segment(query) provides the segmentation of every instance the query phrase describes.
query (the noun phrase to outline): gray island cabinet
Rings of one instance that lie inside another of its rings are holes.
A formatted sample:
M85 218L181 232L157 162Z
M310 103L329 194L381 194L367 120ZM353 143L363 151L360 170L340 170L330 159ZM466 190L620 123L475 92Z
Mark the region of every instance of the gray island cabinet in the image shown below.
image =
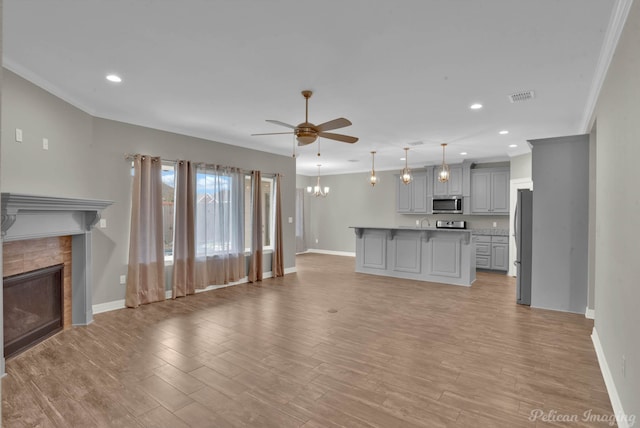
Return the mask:
M471 238L472 230L400 227L392 228L352 226L356 236L356 272L400 278L467 286L472 285L476 275L476 263L475 246Z

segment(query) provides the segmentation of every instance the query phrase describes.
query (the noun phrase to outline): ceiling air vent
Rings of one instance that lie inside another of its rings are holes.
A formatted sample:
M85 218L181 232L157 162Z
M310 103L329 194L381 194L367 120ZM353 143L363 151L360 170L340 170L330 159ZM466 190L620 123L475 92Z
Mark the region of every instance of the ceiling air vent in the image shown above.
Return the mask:
M408 143L409 146L419 146L424 144L425 143L421 141L418 141L414 142Z
M535 95L534 91L520 91L522 92L518 92L511 94L508 96L511 103L521 102L529 100L534 98L536 96Z

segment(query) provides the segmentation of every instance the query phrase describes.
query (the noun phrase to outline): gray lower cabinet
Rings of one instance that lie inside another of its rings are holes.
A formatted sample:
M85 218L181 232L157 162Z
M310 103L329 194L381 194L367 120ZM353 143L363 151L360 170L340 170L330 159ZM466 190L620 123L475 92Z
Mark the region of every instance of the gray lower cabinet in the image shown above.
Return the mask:
M476 268L493 270L508 271L508 237L500 236L476 235L473 239L475 244L476 254Z
M408 184L404 184L397 175L396 204L397 212L402 213L407 213L426 214L428 209L427 198L427 186L428 182L427 177L427 172L423 173L414 173L412 182Z
M481 169L471 170L471 212L475 214L509 214L509 199L510 171L506 168L496 168L494 169Z

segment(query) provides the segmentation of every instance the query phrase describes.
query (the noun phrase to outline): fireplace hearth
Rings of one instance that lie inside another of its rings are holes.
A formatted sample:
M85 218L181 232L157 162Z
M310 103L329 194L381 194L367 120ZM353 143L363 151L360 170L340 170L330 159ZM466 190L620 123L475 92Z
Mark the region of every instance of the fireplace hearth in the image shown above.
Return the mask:
M11 357L27 349L63 329L63 277L64 265L60 264L3 278L4 339L4 357Z

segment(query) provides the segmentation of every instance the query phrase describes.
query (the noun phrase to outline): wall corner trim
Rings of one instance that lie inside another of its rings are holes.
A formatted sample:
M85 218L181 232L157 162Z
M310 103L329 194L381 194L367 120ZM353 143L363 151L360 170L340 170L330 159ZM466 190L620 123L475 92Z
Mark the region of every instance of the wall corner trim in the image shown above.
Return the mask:
M586 103L581 125L581 131L586 133L590 132L592 117L595 111L596 104L610 64L629 13L633 0L616 0L609 22L602 47L600 53Z
M594 326L591 337L593 342L599 364L601 372L603 376L607 390L616 419L617 424L621 428L628 428L630 427L627 415L625 413L616 388L611 371L607 363L601 343L595 326Z
M585 318L590 319L595 319L595 309L586 308L585 314Z

